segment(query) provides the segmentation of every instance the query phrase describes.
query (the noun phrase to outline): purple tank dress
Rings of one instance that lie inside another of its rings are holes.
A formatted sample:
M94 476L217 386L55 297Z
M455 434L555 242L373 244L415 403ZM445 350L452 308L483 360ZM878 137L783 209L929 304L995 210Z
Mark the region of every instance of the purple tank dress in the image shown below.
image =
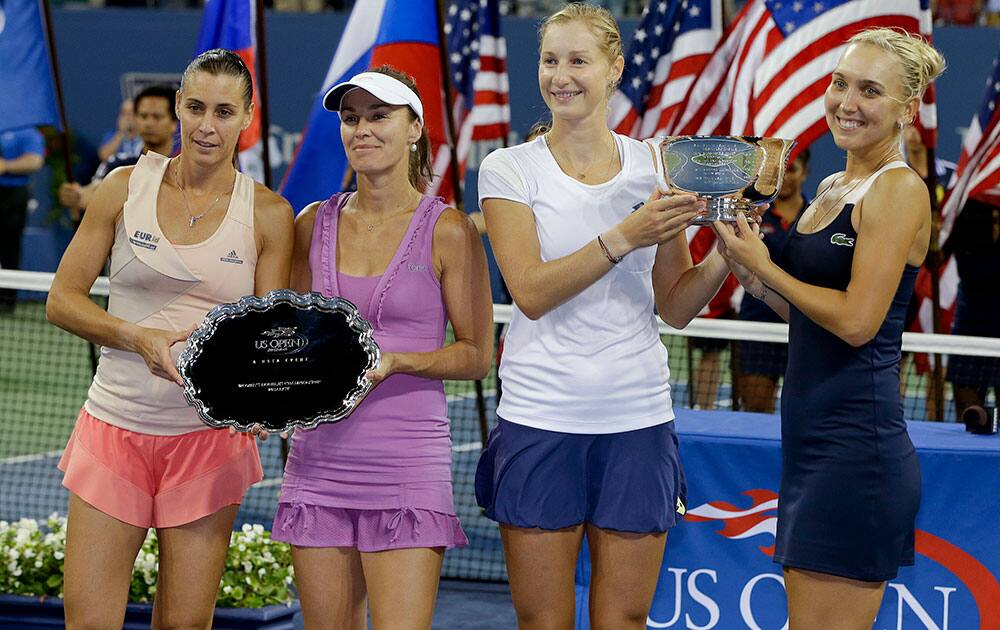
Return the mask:
M323 424L312 430L296 430L292 439L272 534L274 539L305 547L353 547L365 553L397 548L465 546L468 542L455 512L451 480L451 443L443 383L439 380L395 373L377 386L349 417L339 422ZM423 197L390 264L381 276L357 277L338 274L336 256L339 212L350 194L338 194L321 205L315 219L309 256L313 291L350 300L374 327L374 338L383 352L422 352L444 347L447 314L432 259L433 228L446 206L439 198Z

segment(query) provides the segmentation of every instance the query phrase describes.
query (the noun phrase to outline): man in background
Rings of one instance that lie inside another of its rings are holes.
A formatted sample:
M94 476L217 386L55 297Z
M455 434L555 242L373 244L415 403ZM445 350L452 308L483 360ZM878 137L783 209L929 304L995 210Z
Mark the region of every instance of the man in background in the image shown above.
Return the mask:
M45 150L44 136L33 126L0 131L0 269L19 269L22 234L25 224L29 198L29 175L43 167ZM13 312L16 301L16 291L4 288L0 293L0 312Z
M177 127L177 120L174 104L175 88L155 85L144 88L134 97L135 122L139 136L143 143L143 152L150 151L171 157L174 147L174 137ZM58 195L60 203L74 212L74 219L85 209L101 180L115 168L134 165L141 154L123 152L115 155L101 164L91 182L85 186L75 183L65 183L60 186Z

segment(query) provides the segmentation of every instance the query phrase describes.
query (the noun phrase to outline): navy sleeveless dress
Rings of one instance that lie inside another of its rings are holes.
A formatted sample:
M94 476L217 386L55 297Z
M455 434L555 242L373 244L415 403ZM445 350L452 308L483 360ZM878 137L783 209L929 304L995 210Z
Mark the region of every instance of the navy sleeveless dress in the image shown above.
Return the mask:
M874 339L857 349L818 325L790 304L788 366L781 397L782 465L775 561L788 568L798 568L865 581L884 581L896 577L899 566L914 564L914 522L920 500L921 480L917 456L906 430L899 390L899 364L903 323L919 268L906 265L886 318ZM849 284L857 234L850 221L854 203L846 203L834 221L819 233L799 234L797 221L790 231L780 265L798 280L818 286L844 291Z

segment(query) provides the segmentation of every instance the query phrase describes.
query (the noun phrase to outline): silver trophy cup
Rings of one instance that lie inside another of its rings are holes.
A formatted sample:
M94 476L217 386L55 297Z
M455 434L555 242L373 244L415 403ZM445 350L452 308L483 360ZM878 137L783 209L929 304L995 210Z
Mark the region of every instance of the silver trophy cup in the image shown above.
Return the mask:
M653 147L658 158L657 172L661 190L672 192L690 192L708 198L708 213L693 222L703 224L715 221L735 221L738 214L749 216L757 214L761 207L773 201L780 191L789 153L796 141L777 138L734 136L668 136L647 140Z

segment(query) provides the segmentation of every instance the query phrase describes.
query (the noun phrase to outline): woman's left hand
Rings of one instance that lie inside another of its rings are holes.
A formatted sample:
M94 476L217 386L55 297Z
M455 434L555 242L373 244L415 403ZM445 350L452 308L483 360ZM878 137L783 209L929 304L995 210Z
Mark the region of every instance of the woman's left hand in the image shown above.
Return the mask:
M759 272L770 260L769 252L762 240L759 225L755 222L752 226L743 215L737 214L735 226L727 222L715 221L713 225L720 241L718 246L720 252L727 260L735 263L747 269L752 273Z
M390 352L381 353L380 363L376 368L365 373L365 378L371 382L373 388L390 376L395 373L396 363L395 354Z

